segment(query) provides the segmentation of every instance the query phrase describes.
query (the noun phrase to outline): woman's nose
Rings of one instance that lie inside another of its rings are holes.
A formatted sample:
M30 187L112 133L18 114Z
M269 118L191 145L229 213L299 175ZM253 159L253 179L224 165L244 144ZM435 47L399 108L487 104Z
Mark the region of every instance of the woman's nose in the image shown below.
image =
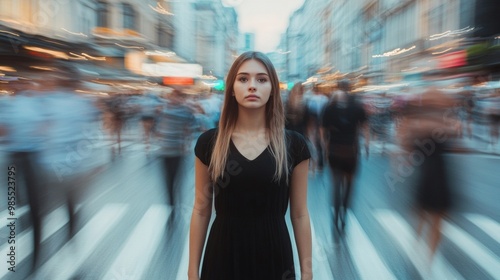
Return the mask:
M256 83L255 79L251 79L249 85L249 91L255 91L256 89Z

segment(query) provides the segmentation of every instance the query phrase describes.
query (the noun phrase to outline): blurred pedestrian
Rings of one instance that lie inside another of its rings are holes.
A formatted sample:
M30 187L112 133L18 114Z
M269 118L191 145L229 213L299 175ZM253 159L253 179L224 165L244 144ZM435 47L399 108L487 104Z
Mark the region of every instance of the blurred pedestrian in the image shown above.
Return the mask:
M382 153L386 152L385 151L386 144L390 139L390 129L394 119L393 113L391 109L392 107L392 100L385 92L381 93L374 94L373 98L371 101L371 111L368 115L368 121L370 134L369 135L370 141L373 147L374 142L382 144Z
M204 132L198 139L195 149L195 176L196 193L190 229L190 251L188 276L190 280L200 279L199 268L203 247L205 249L200 278L205 280L226 279L257 279L261 280L296 279L292 247L284 216L290 203L290 214L299 255L301 279L306 280L312 279L310 222L307 207L307 189L308 167L310 155L304 137L296 132L285 130L284 111L279 90L279 81L274 67L268 58L260 52L245 52L236 59L227 76L225 96L219 127ZM205 247L206 234L212 211L212 201L215 205L216 215Z
M328 162L333 176L334 198L334 224L337 232L342 233L345 226L345 218L349 205L352 189L353 181L357 168L359 152L359 135L362 129L366 132L366 123L367 117L362 105L357 102L350 93L350 81L346 79L339 81L338 86L339 90L334 93L330 102L325 109L322 121L322 126L325 146L327 147Z
M143 129L143 140L145 147L146 154L149 156L150 152L151 142L151 137L154 130L154 127L156 123L156 113L158 108L161 107L162 102L159 97L154 94L150 92L148 92L138 98L140 98L140 108L139 113L141 118L141 122Z
M204 127L207 129L201 129L204 131L213 128L217 126L219 121L222 103L222 99L219 94L217 94L211 91L207 91L209 92L202 94L201 99L198 101L203 110L205 118L204 123L205 123Z
M92 124L98 117L98 111L92 100L74 91L79 88L81 79L77 69L69 66L58 66L57 70L46 76L46 81L50 80L54 86L47 93L45 98L46 110L49 122L47 131L48 137L43 155L43 169L49 186L57 191L62 197L68 214L69 222L68 241L76 234L78 218L76 208L77 204L81 202L84 191L90 179L100 168L101 164L95 155L92 139L88 139L92 132Z
M500 126L500 90L496 88L496 93L493 93L489 101L488 115L490 120L490 144L491 150L496 150L499 138L500 132L499 134Z
M476 106L475 93L472 87L472 82L469 82L464 88L464 89L460 94L462 97L461 103L462 107L462 118L464 125L464 129L466 130L466 134L468 138L472 138L474 110ZM461 132L461 136L464 136L463 132Z
M304 98L304 88L301 82L295 83L290 92L286 103L285 104L285 114L286 118L285 121L285 125L286 129L292 130L297 132L306 137L306 128L307 122L306 118L307 116L306 111L307 107Z
M185 101L186 97L181 88L176 88L170 93L164 94L165 102L160 108L157 117L157 123L155 126L155 133L158 138L160 148L159 152L164 164L165 176L165 183L167 195L167 204L170 206L175 206L175 197L180 191L175 189L180 187L179 174L182 174L182 166L183 160L189 149L190 138L194 129L195 121L194 115L192 109L187 106Z
M112 144L111 148L112 160L114 160L117 156L121 155L122 145L122 133L128 116L127 99L128 98L125 94L117 93L104 99L105 107L104 118L104 122L105 126L109 131L115 142Z
M431 88L407 103L405 125L409 127L403 148L406 153L411 156L415 166L419 168L417 173L415 204L418 216L417 235L421 237L424 226L428 225L429 235L427 241L429 250L427 258L432 259L441 240L441 225L444 218L449 212L453 203L448 167L444 154L448 148L447 140L458 136L462 129L459 121L451 114L456 104L454 99L437 90Z
M312 89L312 94L308 97L306 102L307 106L306 114L307 114L306 120L307 124L307 137L312 145L313 150L312 163L312 172L315 173L316 171L321 172L324 166L324 152L323 143L320 132L321 126L322 116L329 99L321 92L320 88L320 84L315 84Z
M41 237L41 233L43 210L45 195L43 179L40 169L41 165L40 162L41 154L44 148L47 137L48 117L47 119L46 111L44 91L50 90L53 86L51 80L44 80L41 73L35 73L36 79L26 79L18 83L17 87L18 91L14 95L9 97L8 106L4 106L3 116L0 120L0 129L3 133L5 145L3 147L7 154L9 167L13 167L16 177L16 182L24 182L24 185L17 184L15 189L16 193L16 204L18 208L25 203L23 200L23 194L27 194L27 200L29 207L29 213L33 229L33 261L32 268L36 269L40 263Z

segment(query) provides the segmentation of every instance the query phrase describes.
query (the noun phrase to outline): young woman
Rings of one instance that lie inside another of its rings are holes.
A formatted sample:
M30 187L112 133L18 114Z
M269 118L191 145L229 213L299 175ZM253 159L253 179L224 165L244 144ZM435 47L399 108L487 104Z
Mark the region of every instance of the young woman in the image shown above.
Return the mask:
M310 155L305 140L299 133L284 130L284 112L279 89L279 81L273 65L265 55L259 52L246 52L236 59L227 76L224 104L218 127L204 132L199 138L195 147L195 200L190 227L188 276L190 280L257 279L261 280L296 279L291 242L285 220L285 215L290 201L290 214L299 257L302 279L312 279L311 235L309 215L307 207L307 180ZM216 213L205 248L200 277L200 263L212 210L213 201Z

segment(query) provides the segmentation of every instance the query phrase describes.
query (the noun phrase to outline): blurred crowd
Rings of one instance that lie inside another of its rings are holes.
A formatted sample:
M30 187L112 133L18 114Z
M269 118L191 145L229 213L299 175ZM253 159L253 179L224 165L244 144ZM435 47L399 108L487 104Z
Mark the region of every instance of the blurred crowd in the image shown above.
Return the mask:
M481 144L475 147L476 151L485 152L500 152L499 142L500 90L500 83L491 80L488 75L455 78L439 77L428 77L423 81L402 83L384 88L372 88L368 86L357 88L351 88L350 95L362 107L367 116L361 135L365 145L364 153L368 156L371 148L389 152L385 147L390 146L392 151L407 150L412 143L417 129L425 129L427 120L431 117L446 127L447 133L455 135L447 139L451 149L461 150L465 141L472 139L480 139ZM285 97L287 128L300 132L310 140L311 147L315 152L314 165L320 168L324 165L323 152L325 148L319 139L319 129L323 112L329 103L333 103L339 91L337 85L324 85L320 83L297 83ZM376 145L369 145L370 142Z
M20 75L16 78L2 79L0 101L0 154L2 164L15 167L17 184L15 204L17 208L28 205L33 228L34 268L39 267L42 220L54 204L62 202L66 207L69 219L68 241L75 235L78 222L77 205L84 202L87 188L91 181L113 162L122 156L124 136L134 135L132 141L142 144L144 151L151 160L159 158L165 163L165 180L168 205L174 205L174 184L182 170L183 157L191 151L191 140L199 133L216 125L221 103L221 96L208 92L194 92L192 88L180 86L165 87L151 83L137 83L84 80L75 67L62 65L57 67L31 70L28 75Z
M202 132L217 126L224 94L207 89L203 90L188 86L165 86L147 82L133 84L123 81L84 80L77 69L67 66L54 68L33 70L29 78L1 79L0 88L0 147L4 161L16 166L26 190L26 197L19 197L18 205L29 204L34 236L34 267L36 267L40 248L41 220L46 208L43 204L51 201L54 191L64 200L69 218L68 240L74 235L77 221L76 205L82 201L86 184L109 164L122 156L124 139L132 133L136 142L150 159L160 159L164 163L167 205L175 206L177 181L183 171L182 163L185 156L192 153L192 141ZM499 152L500 100L500 86L485 75L449 80L442 77L428 77L418 83L384 89L354 88L352 81L344 80L344 85L301 82L296 83L291 90L282 91L287 128L299 132L308 139L312 156L311 163L311 175L320 174L328 165L337 178L345 178L335 183L348 185L345 202L335 201L336 224L342 229L348 205L350 185L355 173L358 156L378 153L390 157L394 164L389 183L403 182L408 175L401 171L401 154L407 160L402 164L413 168L420 167L423 175L417 180L421 186L439 186L431 190L423 188L418 191L416 200L421 210L422 221L431 221L431 227L437 229L430 243L431 250L435 250L439 241L439 222L451 204L443 153L457 151L466 151L464 143L472 139L480 139L481 146L474 147L485 152ZM429 193L438 189L437 201L428 201ZM326 134L335 135L336 140L329 139ZM424 217L430 213L430 220Z
M455 79L427 74L421 81L396 87L374 88L366 87L354 88L352 80L344 79L333 85L295 83L285 103L287 127L302 134L308 139L312 156L310 170L314 176L323 178L324 167L328 166L334 195L332 200L334 209L333 222L335 228L333 236L338 239L345 234L345 228L360 157L364 154L368 159L373 152L389 159L391 168L384 173L386 185L393 191L400 185L411 186L412 210L416 218L416 234L422 250L417 254L429 267L442 238L442 224L459 203L450 169L451 165L446 153L495 153L499 152L500 100L500 85L490 81L488 74Z

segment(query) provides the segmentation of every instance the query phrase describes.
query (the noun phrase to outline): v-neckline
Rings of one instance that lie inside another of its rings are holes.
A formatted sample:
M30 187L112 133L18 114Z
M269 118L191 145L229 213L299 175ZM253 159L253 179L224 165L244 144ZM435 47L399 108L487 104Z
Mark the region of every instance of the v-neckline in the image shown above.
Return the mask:
M256 160L262 156L269 148L270 145L268 144L265 149L264 149L260 152L258 156L253 159L249 159L244 155L240 152L234 143L232 139L230 139L230 143L237 153L248 162L252 162Z

